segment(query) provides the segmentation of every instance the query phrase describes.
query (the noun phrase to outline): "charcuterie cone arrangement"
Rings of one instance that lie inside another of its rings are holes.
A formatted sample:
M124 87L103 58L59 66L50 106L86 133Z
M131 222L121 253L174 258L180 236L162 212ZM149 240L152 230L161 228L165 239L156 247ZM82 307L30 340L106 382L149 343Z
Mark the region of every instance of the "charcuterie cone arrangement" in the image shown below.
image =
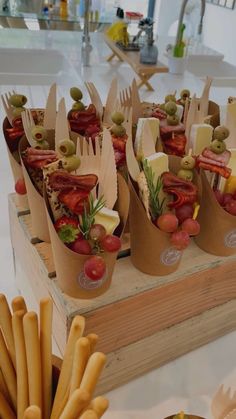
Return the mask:
M85 325L85 319L81 316L76 316L72 323L64 356L62 362L57 358L52 356L52 300L48 298L40 300L39 316L34 312L28 311L23 297L19 296L11 301L12 312L5 297L2 293L0 299L0 417L4 419L22 418L27 419L44 419L48 418L63 419L81 418L86 419L99 419L108 408L108 400L103 397L93 398L96 385L106 361L106 357L103 353L94 351L98 336L92 333L83 338L83 333Z

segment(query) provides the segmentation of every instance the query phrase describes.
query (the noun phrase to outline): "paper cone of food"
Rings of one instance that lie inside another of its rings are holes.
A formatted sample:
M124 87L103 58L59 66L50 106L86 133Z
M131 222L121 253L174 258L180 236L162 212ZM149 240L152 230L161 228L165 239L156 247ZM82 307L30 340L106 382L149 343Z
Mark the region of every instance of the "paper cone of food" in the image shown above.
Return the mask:
M104 250L102 253L98 252L96 256L102 258L105 263L105 271L101 278L97 280L92 280L85 274L84 267L86 262L91 258L91 254L80 254L65 245L58 235L55 226L58 222L53 226L53 215L50 208L49 200L50 190L48 195L45 187L45 200L47 211L47 217L53 254L58 283L63 292L75 298L83 298L87 299L96 297L104 293L110 286L117 256L119 250L110 252ZM116 210L119 215L120 222L115 231L116 237L121 237L127 220L129 205L129 191L126 183L122 176L118 175L118 198L114 209ZM80 176L89 182L92 175ZM105 214L103 212L102 218Z
M193 225L199 229L199 224L192 219L198 193L197 188L193 182L195 161L191 156L187 156L182 159L176 156L168 156L161 152L150 154L150 146L151 136L142 138L143 156L138 164L134 152L131 137L128 138L126 150L127 165L130 173L130 192L131 198L129 219L131 243L131 260L136 268L151 275L168 275L177 269L181 259L183 249L187 247L190 241L190 235L197 233L186 231Z
M201 173L202 191L200 199L200 209L197 218L201 226L201 230L199 235L194 239L197 245L206 252L220 256L228 256L236 253L236 216L227 212L220 206L212 189L207 179L205 172L203 170Z

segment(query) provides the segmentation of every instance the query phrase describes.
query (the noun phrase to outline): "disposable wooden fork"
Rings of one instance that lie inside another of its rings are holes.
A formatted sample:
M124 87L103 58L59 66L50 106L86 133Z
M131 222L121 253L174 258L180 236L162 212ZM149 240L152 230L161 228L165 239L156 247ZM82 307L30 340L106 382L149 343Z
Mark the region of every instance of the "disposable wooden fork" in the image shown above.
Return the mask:
M99 94L95 86L92 82L85 82L85 85L89 94L92 104L94 105L97 111L97 114L102 121L103 113L103 105Z
M69 128L68 124L66 108L65 103L65 99L63 98L59 101L58 110L56 117L55 134L55 150L57 150L57 147L60 141L65 139L69 139L70 138L69 133Z
M117 104L118 88L118 83L116 78L114 78L111 83L106 102L104 111L103 120L103 124L107 126L111 126L112 124L111 115L116 108Z
M231 390L230 386L227 390L224 390L224 386L222 385L217 392L214 397L212 401L211 409L212 413L214 419L224 419L228 418L232 419L236 417L235 413L235 411L233 415L233 412L236 408L236 391L231 394ZM231 416L227 416L230 415L231 413Z
M113 209L115 203L117 199L117 173L116 168L115 155L113 146L110 131L104 127L103 136L101 158L101 164L99 178L99 184L98 197L104 197L105 204L108 209Z
M13 89L12 93L10 92L1 95L1 97L4 109L8 120L11 126L13 126L13 121L14 117L13 112L13 108L10 103L10 98L13 94L17 94L16 93Z
M56 83L54 83L50 88L49 94L47 100L44 116L44 118L43 125L45 129L55 129L56 119Z
M132 120L133 124L137 124L139 118L143 117L143 111L142 104L140 98L138 89L137 84L135 78L132 83Z
M124 107L131 107L132 105L132 89L130 85L129 87L124 89L120 91L119 95L120 101L121 106Z
M35 146L35 141L32 136L32 129L34 128L35 124L30 110L28 109L27 109L21 113L22 121L23 126L26 137L30 145L33 147Z
M81 175L90 174L95 174L99 177L100 173L101 157L99 140L97 138L95 141L95 152L93 146L92 141L90 138L87 143L87 141L85 138L79 137L77 142L77 146L76 155L80 158L81 162L81 164L78 170L77 169L77 174Z

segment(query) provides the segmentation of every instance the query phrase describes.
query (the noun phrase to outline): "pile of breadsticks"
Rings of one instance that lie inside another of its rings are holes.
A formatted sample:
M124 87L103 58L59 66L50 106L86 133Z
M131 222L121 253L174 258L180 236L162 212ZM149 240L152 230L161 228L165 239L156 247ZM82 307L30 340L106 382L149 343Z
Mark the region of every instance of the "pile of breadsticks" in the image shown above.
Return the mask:
M93 351L98 338L96 334L91 334L86 337L82 337L85 325L85 319L79 315L73 319L64 356L62 363L54 400L53 397L52 330L53 303L51 299L47 298L40 301L39 316L34 312L28 311L23 297L17 297L11 302L12 312L4 295L0 293L0 419L79 419L97 419L101 417L108 407L108 401L103 397L92 398L98 380L106 360L105 354Z

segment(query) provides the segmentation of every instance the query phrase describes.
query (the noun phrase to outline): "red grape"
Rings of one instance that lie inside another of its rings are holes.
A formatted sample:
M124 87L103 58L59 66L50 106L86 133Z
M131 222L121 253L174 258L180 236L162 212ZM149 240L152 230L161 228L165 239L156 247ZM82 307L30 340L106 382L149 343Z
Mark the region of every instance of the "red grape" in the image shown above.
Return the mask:
M103 250L110 252L118 252L121 247L121 241L119 237L112 235L107 235L100 241L100 245Z
M19 178L21 179L18 179L15 185L15 189L16 193L20 194L21 195L25 195L27 192L24 179L23 178Z
M195 220L191 218L185 220L184 221L181 226L181 229L186 232L191 236L195 236L199 234L200 230L200 225L197 220Z
M103 239L106 235L106 230L104 226L100 224L93 224L91 228L90 229L89 235L91 239L92 240L99 241Z
M232 215L236 215L236 200L231 199L230 201L226 203L225 207L226 211L230 213Z
M95 281L98 280L102 279L106 271L106 265L104 260L101 256L97 256L95 255L86 260L85 264L84 265L84 274L90 279Z
M230 193L226 193L224 194L223 195L223 201L222 206L223 206L225 207L227 203L228 203L233 199L233 195Z
M178 231L173 233L170 240L172 245L174 245L175 248L179 250L183 250L189 246L190 240L189 234L185 231Z
M176 231L178 226L178 220L176 216L174 214L170 213L166 213L158 217L157 222L157 226L163 231L169 233Z
M81 239L81 237L79 237L70 245L70 249L76 252L77 253L81 254L88 255L92 253L92 248L90 244L87 240Z
M180 224L186 219L188 218L192 218L194 210L192 204L185 204L181 206L180 207L175 209L175 214L178 219Z
M219 190L217 189L213 191L218 202L222 207L224 199L224 194Z

